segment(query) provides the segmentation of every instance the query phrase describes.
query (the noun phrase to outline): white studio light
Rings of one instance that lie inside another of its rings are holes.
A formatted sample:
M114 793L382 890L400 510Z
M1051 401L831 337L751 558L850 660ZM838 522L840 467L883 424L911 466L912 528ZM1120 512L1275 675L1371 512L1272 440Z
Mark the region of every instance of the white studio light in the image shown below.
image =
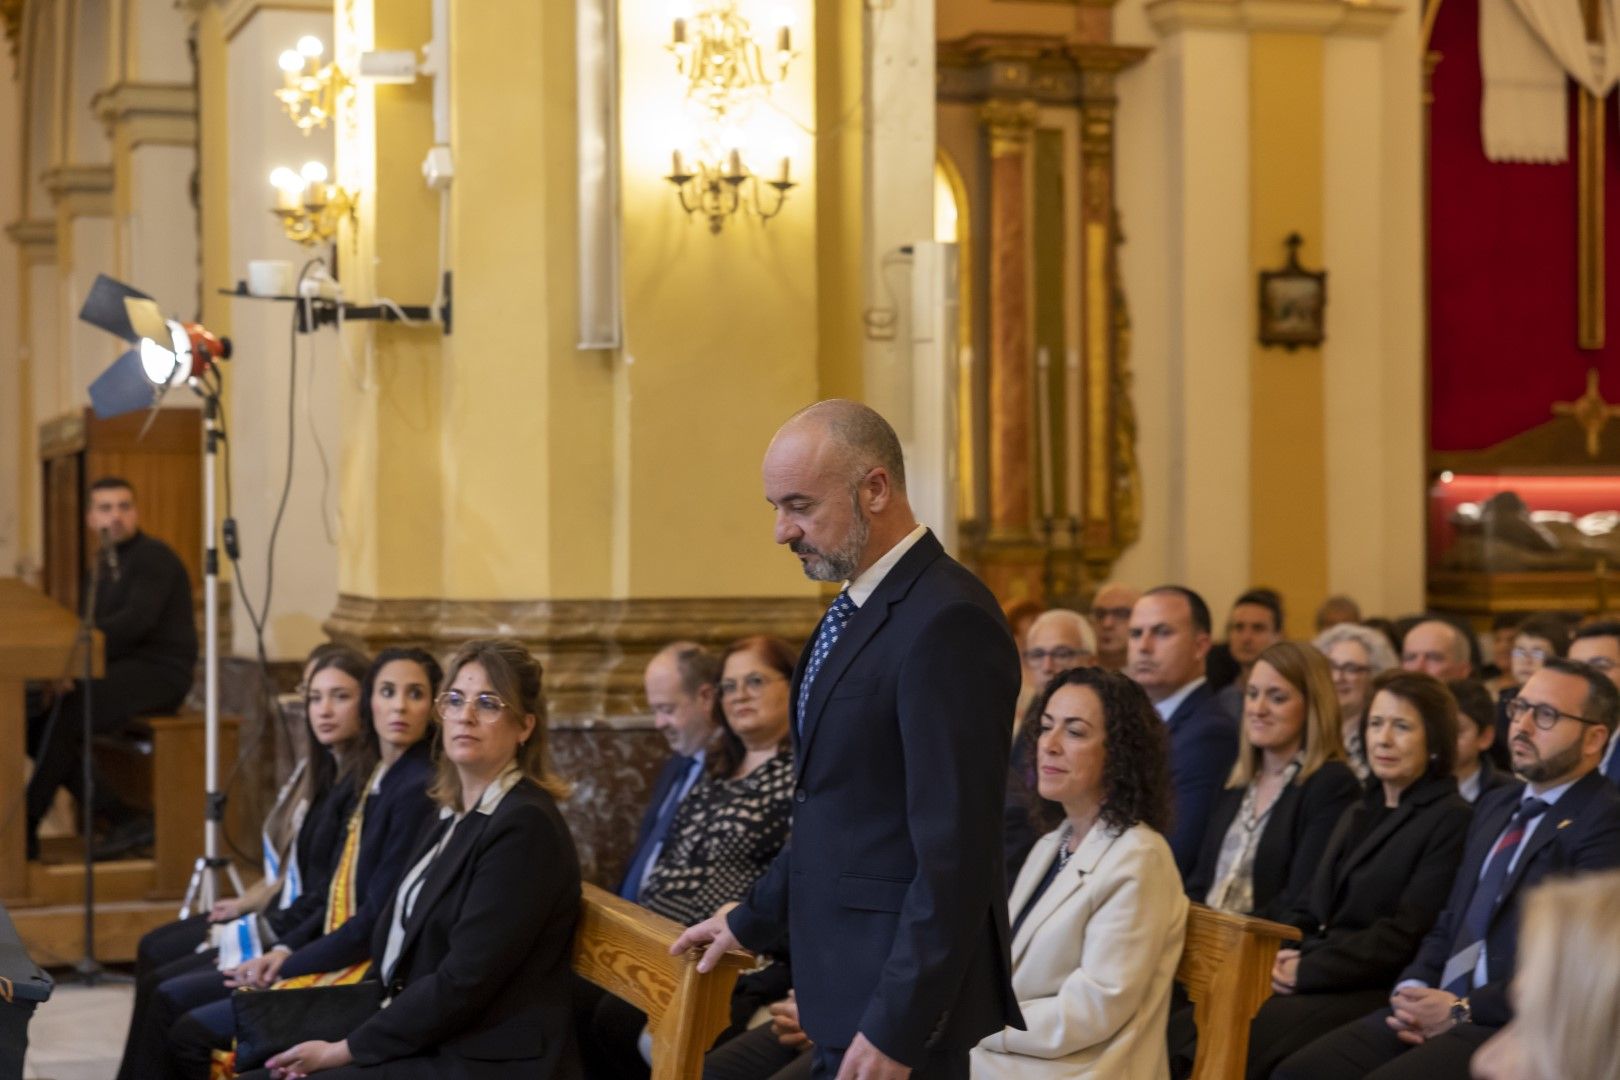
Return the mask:
M280 53L278 59L278 66L285 73L295 75L301 73L305 65L305 57L295 49L287 49Z
M147 379L156 386L168 385L175 386L183 384L190 376L192 367L191 360L192 348L189 335L180 323L167 319L166 324L171 339L168 346L150 338L143 338L140 343L140 354L142 367Z
M311 35L305 35L299 39L296 46L297 52L312 59L320 57L324 50L323 44L318 38Z

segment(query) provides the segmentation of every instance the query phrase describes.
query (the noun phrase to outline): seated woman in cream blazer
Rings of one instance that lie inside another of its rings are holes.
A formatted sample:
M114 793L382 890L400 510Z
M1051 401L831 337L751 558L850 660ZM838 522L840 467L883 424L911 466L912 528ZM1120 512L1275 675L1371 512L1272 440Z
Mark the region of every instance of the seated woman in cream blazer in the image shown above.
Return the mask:
M1021 871L1008 904L1013 919L1012 980L1027 1030L1008 1028L983 1039L970 1058L974 1078L1156 1080L1170 1075L1165 1034L1173 978L1182 950L1188 906L1171 851L1161 832L1169 813L1168 749L1164 726L1144 692L1125 676L1096 669L1076 669L1061 674L1045 689L1034 739L1038 794L1063 806L1065 822L1036 843Z

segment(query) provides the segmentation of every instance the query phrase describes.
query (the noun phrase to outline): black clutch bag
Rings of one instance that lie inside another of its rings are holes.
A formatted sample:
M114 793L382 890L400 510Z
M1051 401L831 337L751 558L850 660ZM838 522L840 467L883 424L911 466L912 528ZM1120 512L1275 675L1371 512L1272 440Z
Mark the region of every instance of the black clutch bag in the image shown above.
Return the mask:
M302 1042L312 1040L337 1042L344 1039L381 1008L382 985L378 981L366 980L355 984L282 990L236 989L231 996L236 1028L235 1070L239 1073L262 1067L269 1058Z

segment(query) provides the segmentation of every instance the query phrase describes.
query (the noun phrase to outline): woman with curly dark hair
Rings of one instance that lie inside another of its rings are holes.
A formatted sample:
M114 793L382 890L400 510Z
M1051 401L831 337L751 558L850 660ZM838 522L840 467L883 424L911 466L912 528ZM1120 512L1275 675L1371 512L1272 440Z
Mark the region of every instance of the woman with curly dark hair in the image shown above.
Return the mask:
M1183 945L1187 904L1172 853L1163 835L1170 816L1168 746L1163 724L1143 690L1124 675L1084 667L1058 674L1040 695L1035 750L1037 794L1062 807L1063 822L1036 842L1011 893L1013 984L1027 1026L987 1036L971 1054L974 1078L1111 1078L1153 1080L1168 1074L1168 1057L1164 1038L1173 978Z

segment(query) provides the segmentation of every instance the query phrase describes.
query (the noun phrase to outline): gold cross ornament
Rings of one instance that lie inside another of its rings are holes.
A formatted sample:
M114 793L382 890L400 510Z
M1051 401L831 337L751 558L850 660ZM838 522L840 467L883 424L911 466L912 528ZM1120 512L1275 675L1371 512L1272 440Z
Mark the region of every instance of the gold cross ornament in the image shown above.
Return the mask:
M1600 456L1601 434L1609 419L1620 416L1620 407L1609 405L1599 392L1599 373L1595 367L1588 371L1586 392L1579 398L1570 402L1555 402L1551 411L1556 415L1572 417L1585 433L1587 454L1593 458Z

